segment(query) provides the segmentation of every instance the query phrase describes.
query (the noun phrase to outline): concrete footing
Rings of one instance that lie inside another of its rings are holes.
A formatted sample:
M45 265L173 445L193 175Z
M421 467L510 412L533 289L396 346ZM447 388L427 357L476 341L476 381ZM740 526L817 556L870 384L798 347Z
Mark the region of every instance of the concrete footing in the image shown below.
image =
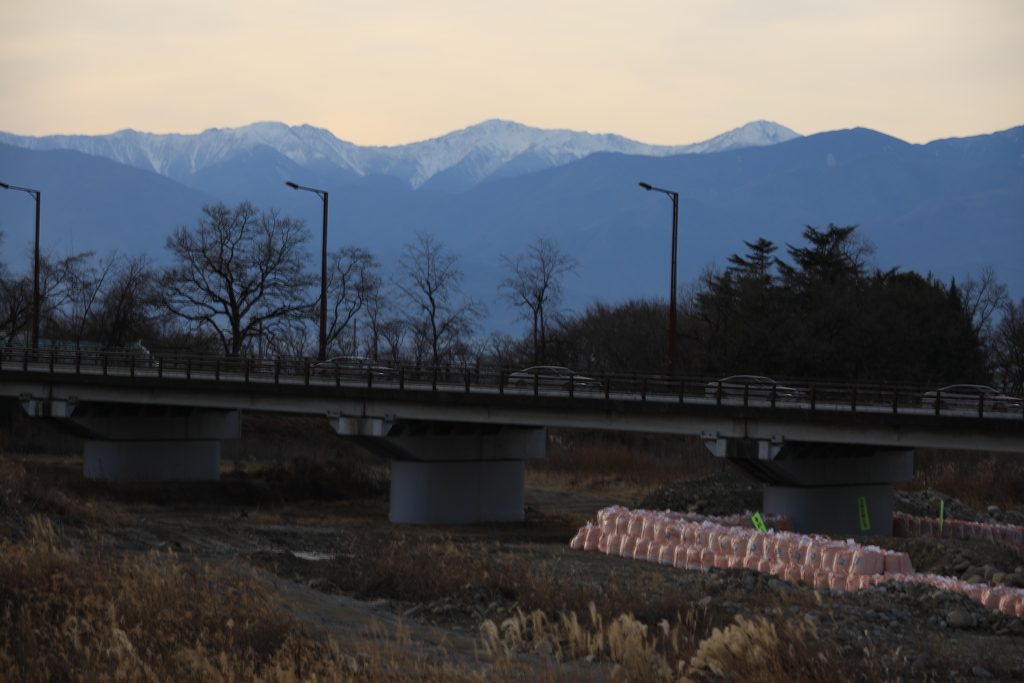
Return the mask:
M86 440L84 447L84 474L87 479L123 483L178 481L219 481L221 444L219 440L131 441L104 441Z
M841 537L860 534L891 536L893 527L894 491L892 484L865 484L863 485L808 487L766 486L764 494L764 510L768 513L784 514L793 519L798 533L818 533Z
M391 467L391 498L390 521L400 523L452 525L488 522L511 522L524 520L525 461L469 461L425 462L393 461Z

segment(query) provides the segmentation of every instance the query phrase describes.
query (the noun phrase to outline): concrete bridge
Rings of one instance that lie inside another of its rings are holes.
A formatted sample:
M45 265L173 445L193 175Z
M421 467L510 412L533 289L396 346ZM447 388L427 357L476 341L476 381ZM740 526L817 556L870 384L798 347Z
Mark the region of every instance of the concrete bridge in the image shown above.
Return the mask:
M892 482L911 480L915 447L1024 452L1024 415L985 405L924 406L921 388L810 383L796 400L783 400L773 394L708 394L705 379L605 374L589 389L536 382L524 387L509 386L507 372L494 368L427 368L410 366L354 372L316 366L314 361L167 356L97 355L17 349L0 352L0 395L19 399L27 414L42 418L85 438L85 476L115 481L216 479L219 475L220 440L239 436L241 410L323 415L340 435L392 460L391 520L396 522L445 523L522 520L526 460L544 457L547 427L573 427L700 436L712 452L766 483L765 511L790 514L804 532L859 533L865 507L873 533L891 533Z

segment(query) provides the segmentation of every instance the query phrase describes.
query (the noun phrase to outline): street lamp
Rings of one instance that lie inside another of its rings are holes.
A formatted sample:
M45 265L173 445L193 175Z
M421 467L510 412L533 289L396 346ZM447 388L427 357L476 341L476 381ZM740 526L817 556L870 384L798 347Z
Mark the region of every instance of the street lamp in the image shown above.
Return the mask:
M318 360L322 361L326 360L326 328L327 306L327 240L328 218L328 192L308 187L301 186L286 180L286 185L296 190L303 190L316 193L323 202L321 283L320 306L319 341Z
M2 189L25 191L34 197L36 206L35 217L35 231L33 277L33 289L32 348L37 350L39 338L40 316L39 271L40 251L39 247L40 235L40 191L27 188L12 186L5 183L0 183Z
M676 288L677 254L678 216L678 192L655 187L640 181L639 186L649 191L659 191L669 196L673 204L672 238L671 255L671 280L669 322L669 374L674 376L676 372Z

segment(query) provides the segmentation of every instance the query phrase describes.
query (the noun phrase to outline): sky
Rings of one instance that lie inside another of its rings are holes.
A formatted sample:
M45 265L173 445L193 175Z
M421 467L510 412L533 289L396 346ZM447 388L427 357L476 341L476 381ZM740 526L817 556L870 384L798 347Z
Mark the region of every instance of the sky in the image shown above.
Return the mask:
M1024 3L1020 0L575 0L293 0L289 2L257 0L0 0L0 130L21 135L104 134L127 128L156 133L191 133L267 120L326 128L339 138L363 145L396 145L432 138L496 117L537 127L617 134L651 144L685 144L700 141L755 120L771 120L805 134L863 125L911 142L984 134L1024 124Z

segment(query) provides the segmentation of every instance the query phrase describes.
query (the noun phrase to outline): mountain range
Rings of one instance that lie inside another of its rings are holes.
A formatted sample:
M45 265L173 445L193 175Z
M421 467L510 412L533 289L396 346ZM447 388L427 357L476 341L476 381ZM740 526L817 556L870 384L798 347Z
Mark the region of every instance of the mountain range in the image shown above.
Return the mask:
M876 265L930 272L949 281L992 265L1018 298L1024 291L1024 126L989 135L913 144L863 128L801 136L780 125L758 121L698 145L674 147L645 145L616 136L541 130L503 121L491 121L436 139L399 147L357 147L317 128L268 123L185 136L161 136L125 131L109 136L54 136L33 139L0 132L0 181L42 190L43 249L146 251L161 261L165 237L178 225L194 225L203 203L248 200L305 219L315 234L320 230L322 204L313 194L287 189L285 180L330 191L329 248L351 243L371 249L388 268L417 231L429 231L462 256L467 287L491 302L496 324L507 324L511 316L496 299L500 256L522 250L531 239L548 234L581 262L578 275L566 281L566 304L577 309L593 301L667 295L671 204L665 196L638 188L639 180L680 192L679 282L693 281L708 262L724 264L729 254L746 251L743 242L765 237L780 245L799 244L803 226L860 225L860 233L877 244ZM0 227L6 234L0 260L14 262L32 235L32 199L0 192Z
M394 147L360 146L338 139L327 130L306 125L293 127L274 122L264 122L233 129L209 129L197 135L161 135L125 130L102 136L58 135L35 138L0 132L0 143L36 150L68 149L106 158L134 167L150 170L187 185L202 188L211 177L258 159L263 163L271 162L276 155L330 182L374 176L396 178L413 189L420 188L462 192L488 180L507 178L569 163L599 151L635 155L656 156L723 151L737 148L772 144L799 137L794 131L766 120L754 122L701 143L677 146L648 145L615 135L597 135L566 130L545 130L503 120L491 120L429 140Z

